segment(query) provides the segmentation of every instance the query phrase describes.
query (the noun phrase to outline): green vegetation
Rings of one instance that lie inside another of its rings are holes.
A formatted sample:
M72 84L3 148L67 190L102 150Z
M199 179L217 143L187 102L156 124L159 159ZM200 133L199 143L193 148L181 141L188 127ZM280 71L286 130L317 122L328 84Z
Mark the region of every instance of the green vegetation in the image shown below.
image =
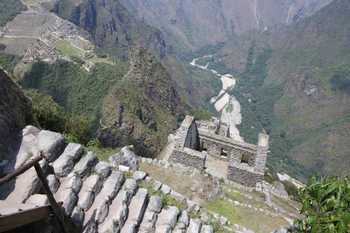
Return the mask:
M26 95L30 97L32 101L32 105L34 120L39 127L63 133L65 134L67 139L71 141L78 142L85 144L91 139L91 136L89 124L87 117L83 115L79 115L69 114L64 111L64 109L55 102L52 97L41 93L35 90L30 89L26 91Z
M99 159L99 160L103 160L107 161L110 156L113 155L117 154L120 150L122 148L117 148L103 147L99 141L98 139L92 139L87 143L86 147L87 145L88 150L92 151L96 154Z
M306 218L296 221L297 228L296 232L305 233L350 233L350 182L349 178L320 178L322 179L311 178L307 186L300 191L300 197L302 204L301 214L303 214Z
M19 57L15 56L16 55L11 55L3 53L2 54L0 50L0 67L7 71L8 72L12 73L15 67L19 60Z
M75 115L84 115L88 118L89 124L93 127L95 126L101 109L103 99L111 87L117 83L122 77L126 71L126 64L121 63L121 64L113 66L106 64L97 64L94 70L89 73L82 69L79 65L70 62L60 61L55 64L51 65L41 62L33 64L31 71L27 73L20 83L26 88L38 89L41 92L51 96L55 102L64 107L65 111Z
M343 91L350 95L350 67L342 68L344 69L340 69L336 70L334 74L330 80L331 85L334 90L338 90ZM346 69L347 68L349 69Z
M63 55L70 57L80 57L80 58L84 57L85 51L82 50L78 48L71 45L71 43L65 40L59 40L56 45L56 49Z
M1 0L0 3L0 26L4 26L7 22L12 20L15 16L23 10L25 10L25 7L20 0Z
M268 75L268 62L272 55L273 51L268 48L258 48L253 41L248 53L246 67L244 72L240 75L236 88L232 91L242 106L242 123L239 127L241 135L249 142L256 143L258 133L264 130L270 135L270 147L271 153L268 162L273 167L306 177L312 172L307 171L294 161L287 157L281 155L286 155L297 142L287 137L286 130L279 119L276 117L274 108L276 103L283 95L283 84L278 83L270 85L263 85Z
M192 115L196 118L194 119L201 120L210 120L213 115L212 113L207 110L200 108L202 109L195 109L192 113Z
M142 181L139 185L140 188L144 188L148 190L149 195L155 195L160 197L162 202L163 207L176 206L178 209L182 210L186 209L186 203L177 200L173 197L168 194L164 194L162 191L158 190L154 190L152 183L148 182Z

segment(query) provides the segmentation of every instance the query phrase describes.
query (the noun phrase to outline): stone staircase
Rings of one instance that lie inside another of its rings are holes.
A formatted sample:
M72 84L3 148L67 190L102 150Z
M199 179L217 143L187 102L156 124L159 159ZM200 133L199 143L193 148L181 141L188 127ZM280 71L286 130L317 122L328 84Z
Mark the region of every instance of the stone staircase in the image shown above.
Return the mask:
M104 233L112 233L116 232L125 233L168 233L172 232L207 233L213 232L213 228L197 219L190 218L188 210L179 208L175 206L163 206L161 195L151 195L147 189L140 187L141 183L152 179L141 171L126 172L120 171L118 165L99 160L95 154L86 150L83 146L73 143L66 144L62 135L50 131L40 130L28 125L23 131L23 140L17 159L11 164L14 168L23 165L30 157L27 152L42 151L47 158L40 163L47 176L49 186L57 201L63 203L62 207L68 216L87 233L99 232ZM41 186L33 168L18 177L12 186L12 191L0 203L12 204L29 203L36 206L47 205L48 201L46 196L41 192ZM0 192L4 192L3 187Z

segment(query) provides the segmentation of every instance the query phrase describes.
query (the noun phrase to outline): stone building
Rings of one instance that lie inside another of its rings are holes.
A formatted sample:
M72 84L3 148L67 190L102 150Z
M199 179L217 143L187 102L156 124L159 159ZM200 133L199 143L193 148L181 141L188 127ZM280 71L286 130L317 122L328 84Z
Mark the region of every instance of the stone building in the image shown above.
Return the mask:
M258 144L256 145L234 140L230 137L229 126L214 118L210 121L197 121L191 116L186 116L180 127L176 132L175 137L175 145L169 159L173 162L180 163L184 165L194 167L201 170L205 170L209 173L240 183L247 186L254 186L263 179L269 145L269 136L264 133L260 133L258 137Z

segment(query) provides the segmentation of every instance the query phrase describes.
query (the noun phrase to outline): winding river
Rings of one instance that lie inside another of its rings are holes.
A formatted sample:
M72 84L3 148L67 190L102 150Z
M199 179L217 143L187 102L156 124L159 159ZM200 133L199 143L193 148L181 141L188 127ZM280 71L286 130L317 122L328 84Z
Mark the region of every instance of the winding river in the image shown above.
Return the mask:
M227 93L231 90L235 88L236 83L236 79L233 75L229 74L221 74L217 71L213 69L209 69L209 62L205 66L197 63L200 59L210 58L214 55L206 55L206 56L195 58L191 61L190 65L199 69L205 70L212 73L221 80L222 84L222 88L219 93L215 96L211 98L210 103L213 104L217 112L221 114L221 121L229 125L230 129L230 136L235 140L239 141L243 141L243 139L240 135L240 133L237 127L242 122L241 107L240 103L237 101L236 97Z

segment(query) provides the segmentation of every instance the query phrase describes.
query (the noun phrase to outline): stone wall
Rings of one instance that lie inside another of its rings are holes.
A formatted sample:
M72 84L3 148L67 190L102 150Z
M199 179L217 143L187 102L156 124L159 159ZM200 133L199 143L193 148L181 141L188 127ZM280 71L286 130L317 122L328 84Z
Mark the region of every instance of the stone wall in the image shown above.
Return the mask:
M208 140L207 138L203 137L201 139L201 144L203 148L205 148L208 153L209 154L221 160L225 160L229 161L234 160L238 162L241 162L242 158L244 155L248 157L248 163L250 166L254 166L255 162L255 154L248 151L244 150L225 144L221 143L217 143L212 140ZM221 155L222 149L226 154L227 152L227 156L223 156Z
M255 187L257 183L262 181L264 177L264 175L265 174L254 171L254 167L249 167L248 165L242 164L238 164L233 162L232 161L228 167L228 171L227 178L232 181L239 183L243 185L251 187Z
M200 170L203 170L205 167L205 163L206 157L203 153L189 149L190 148L184 148L182 149L174 149L173 153L171 154L170 159L171 162L183 164L183 165L196 168Z

